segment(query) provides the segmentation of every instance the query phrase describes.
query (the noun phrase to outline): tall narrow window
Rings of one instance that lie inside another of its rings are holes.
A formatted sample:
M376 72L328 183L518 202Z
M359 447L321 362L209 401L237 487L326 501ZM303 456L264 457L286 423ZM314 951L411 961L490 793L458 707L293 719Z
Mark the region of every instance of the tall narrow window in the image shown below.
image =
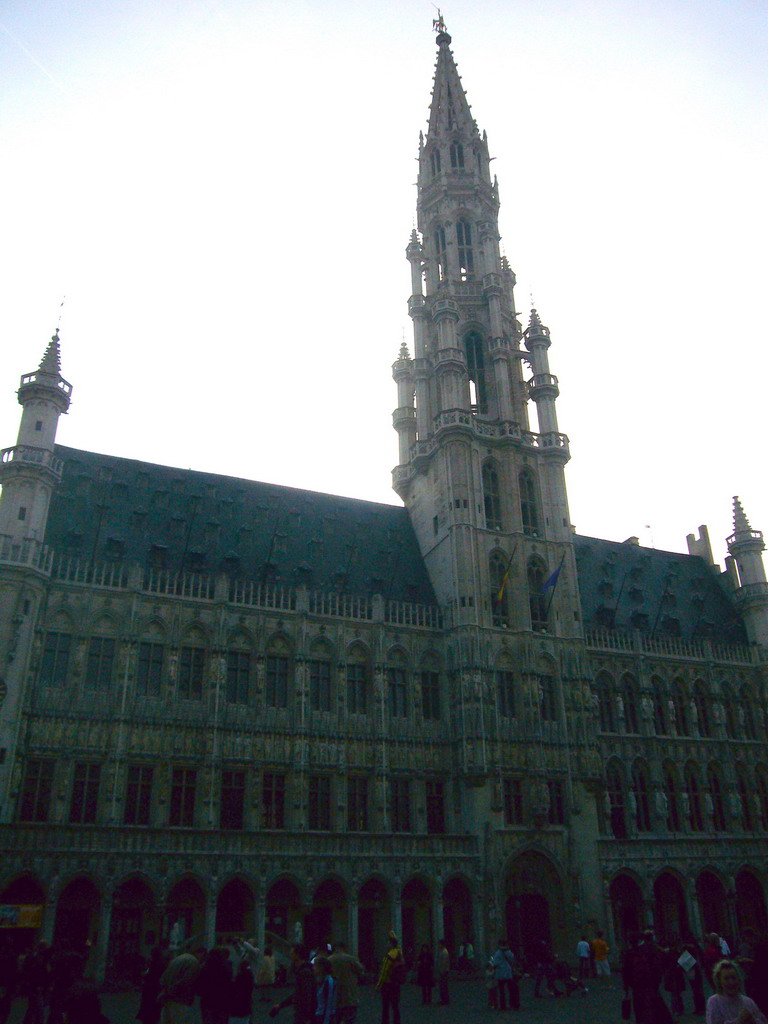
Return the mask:
M708 772L708 782L709 794L712 806L712 824L715 831L724 831L726 826L723 801L723 790L719 772L715 765L711 765Z
M565 824L565 788L562 780L549 780L547 783L549 802L548 819L550 824L555 825L561 825Z
M285 829L285 775L269 772L264 772L262 786L262 824L265 829Z
M613 682L610 676L605 673L600 673L595 681L600 732L616 732L616 722L614 705Z
M486 530L502 530L502 516L500 490L497 471L492 463L485 463L482 468L482 479L485 519Z
M250 662L250 653L245 651L229 650L227 654L226 697L228 703L246 705L249 701Z
M654 730L657 736L664 736L668 734L667 715L667 701L666 696L663 690L661 681L656 676L652 680L653 693L652 694Z
M532 630L541 631L546 630L549 595L542 590L546 579L546 572L543 564L536 559L531 559L527 568L527 577L529 606Z
M707 738L711 736L711 727L709 711L709 697L702 682L698 680L694 685L693 696L694 704L697 713L699 736Z
M290 664L288 643L279 638L275 638L270 644L266 659L266 703L269 708L286 708L288 701L288 691Z
M391 717L403 718L408 716L407 685L407 678L406 667L403 656L396 652L392 656L391 662L386 669L389 698L389 708Z
M331 827L331 784L330 776L324 775L314 775L309 777L308 828L312 830L329 831Z
M633 767L632 774L632 784L636 807L635 814L635 822L638 833L650 831L650 812L648 794L648 784L646 768L641 764L636 763Z
M220 825L221 829L242 830L244 823L245 789L245 771L226 770L222 772L220 806Z
M503 783L503 802L504 822L505 826L515 826L524 824L523 811L523 791L522 778L504 778Z
M462 144L459 142L453 141L450 146L450 158L451 168L455 170L459 170L464 168L464 152Z
M368 779L364 776L350 776L347 781L347 831L364 832L369 831L369 820Z
M152 786L153 780L153 768L149 766L141 766L133 765L128 767L124 813L124 824L131 825L145 826L150 824Z
M529 469L525 469L518 476L523 533L529 536L540 536L540 518L538 508L536 481L533 474Z
M666 824L667 830L674 833L681 831L681 820L679 804L679 788L677 776L673 767L669 764L664 766L663 773L664 786L667 802L667 819Z
M53 760L41 759L33 759L26 763L19 807L19 820L29 822L47 822L49 813L52 791L54 764Z
M183 699L194 700L199 700L202 696L206 656L205 648L184 646L180 650L178 682L177 687L178 696Z
M447 280L447 252L445 228L439 224L434 231L434 238L435 258L437 265L438 277L441 282Z
M607 805L610 829L614 837L618 839L625 839L627 835L624 786L618 767L611 766L606 773L606 783Z
M540 712L542 721L553 722L557 720L556 687L554 677L548 674L541 674L538 678L540 701Z
M430 152L430 166L432 178L434 178L438 176L441 170L441 162L440 151L435 147Z
M410 788L409 781L405 779L390 779L390 823L392 832L396 833L411 832Z
M675 722L675 728L678 736L685 737L690 736L690 727L687 703L687 699L680 681L676 681L673 685L673 693L672 697Z
M43 685L50 686L61 686L66 683L72 639L70 633L54 632L46 632L42 655L40 673L40 680Z
M192 827L194 823L196 796L196 773L195 769L177 768L172 771L171 793L169 813L169 826Z
M516 706L515 677L512 670L506 668L496 670L496 683L497 699L499 714L502 718L510 719L516 717Z
M100 765L91 763L79 763L75 765L70 807L69 821L73 823L82 824L94 823L96 821L100 780Z
M164 655L164 645L157 643L143 642L139 644L137 672L137 694L142 697L159 697L161 692Z
M626 675L622 679L623 689L625 728L627 733L632 734L639 734L638 700L637 695L637 689L635 681L632 676Z
M699 784L695 768L690 764L686 769L686 791L689 805L688 818L689 829L693 832L702 832L704 827L701 803L701 796Z
M493 625L497 627L508 627L510 623L509 614L509 594L510 588L508 584L508 560L498 552L494 552L490 557L489 562L490 599L492 620Z
M92 637L89 644L85 681L86 686L90 689L104 690L109 688L112 682L115 657L115 639L103 637Z
M439 673L431 669L422 669L420 673L422 717L427 720L437 721L441 718Z
M483 341L481 334L477 331L470 331L464 338L464 346L466 358L468 378L470 387L470 401L474 412L482 414L487 413L487 400L485 376Z
M456 227L457 241L457 250L459 266L459 274L462 281L466 281L472 274L474 269L474 258L472 240L472 229L469 222L463 219L457 221Z
M751 802L752 800L752 795L744 767L739 764L736 769L736 784L740 806L740 824L743 831L752 831L754 827L753 811Z
M313 652L316 656L309 660L309 694L310 706L313 711L327 712L331 711L331 661L325 646L317 646Z
M427 832L433 834L441 834L446 832L445 811L445 800L444 783L439 780L426 780L426 816Z
M368 709L368 697L370 686L370 667L368 659L364 651L359 646L354 646L349 653L346 667L347 711L352 714L366 714Z

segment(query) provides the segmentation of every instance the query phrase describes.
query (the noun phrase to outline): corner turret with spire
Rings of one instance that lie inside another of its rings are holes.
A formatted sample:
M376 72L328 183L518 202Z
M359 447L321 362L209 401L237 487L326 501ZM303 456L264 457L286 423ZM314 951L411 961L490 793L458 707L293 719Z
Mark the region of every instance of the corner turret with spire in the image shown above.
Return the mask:
M765 547L762 531L752 529L738 496L733 497L733 534L727 538L729 555L726 561L728 573L735 586L735 599L744 618L749 640L768 648L768 584L762 554Z

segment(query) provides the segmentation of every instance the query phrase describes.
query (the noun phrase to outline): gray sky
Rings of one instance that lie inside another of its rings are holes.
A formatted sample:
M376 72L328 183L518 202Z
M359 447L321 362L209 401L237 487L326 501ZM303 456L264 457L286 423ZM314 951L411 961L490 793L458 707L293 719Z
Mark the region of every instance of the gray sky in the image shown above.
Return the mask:
M64 445L393 503L389 474L398 452L390 415L397 399L390 371L408 323L409 268L403 254L414 219L417 135L425 127L435 55L431 5L400 2L266 3L255 0L134 0L129 4L6 1L0 19L0 182L3 198L0 329L4 344L0 444L13 445L19 419L12 396L20 374L35 368L57 319L62 295L63 374L74 384L74 405L58 431ZM722 559L733 493L740 494L753 526L768 531L765 428L768 129L768 7L762 2L619 0L457 3L443 10L460 72L480 128L486 129L500 185L502 246L518 276L517 302L526 317L531 295L552 332L551 367L560 379L559 420L572 442L568 479L572 520L583 533L677 549L701 521L710 525L716 558Z

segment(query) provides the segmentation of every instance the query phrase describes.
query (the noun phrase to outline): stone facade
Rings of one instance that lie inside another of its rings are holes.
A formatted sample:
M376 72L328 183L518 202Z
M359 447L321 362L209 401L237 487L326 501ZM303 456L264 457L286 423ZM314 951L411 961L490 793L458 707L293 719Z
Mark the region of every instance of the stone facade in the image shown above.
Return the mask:
M763 542L736 502L728 568L718 573L704 531L684 556L576 536L570 524L564 473L570 446L556 419L557 379L549 369L550 334L534 310L523 330L514 305L514 275L499 250L498 195L487 144L471 114L441 22L429 130L420 143L418 223L408 246L414 338L394 363L400 460L393 478L403 509L140 463L56 446L56 424L69 405L71 386L61 377L58 336L18 391L23 416L17 445L2 452L0 516L0 849L0 903L27 907L42 936L64 942L92 941L96 972L129 978L156 940L250 933L279 940L343 938L373 964L391 926L409 949L445 935L453 952L470 936L480 952L505 931L522 954L543 938L569 953L582 930L604 927L614 948L633 930L652 922L661 936L712 928L733 937L747 924L765 925L768 816L766 657L768 590L761 558Z

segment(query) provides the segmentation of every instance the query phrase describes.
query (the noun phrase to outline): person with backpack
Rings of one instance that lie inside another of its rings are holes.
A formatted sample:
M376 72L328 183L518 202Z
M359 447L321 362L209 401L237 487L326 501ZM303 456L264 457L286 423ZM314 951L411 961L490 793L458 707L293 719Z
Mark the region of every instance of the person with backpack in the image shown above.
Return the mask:
M390 931L389 936L389 948L383 958L376 988L381 994L382 1002L382 1024L389 1024L390 1010L392 1017L392 1024L401 1024L400 1013L400 990L406 979L406 967L402 952L399 946L397 937L394 932Z
M506 998L508 992L510 1009L519 1009L520 1005L519 989L514 971L514 955L509 948L508 943L504 938L500 938L496 950L491 958L497 987L497 1008L502 1011L506 1009Z

